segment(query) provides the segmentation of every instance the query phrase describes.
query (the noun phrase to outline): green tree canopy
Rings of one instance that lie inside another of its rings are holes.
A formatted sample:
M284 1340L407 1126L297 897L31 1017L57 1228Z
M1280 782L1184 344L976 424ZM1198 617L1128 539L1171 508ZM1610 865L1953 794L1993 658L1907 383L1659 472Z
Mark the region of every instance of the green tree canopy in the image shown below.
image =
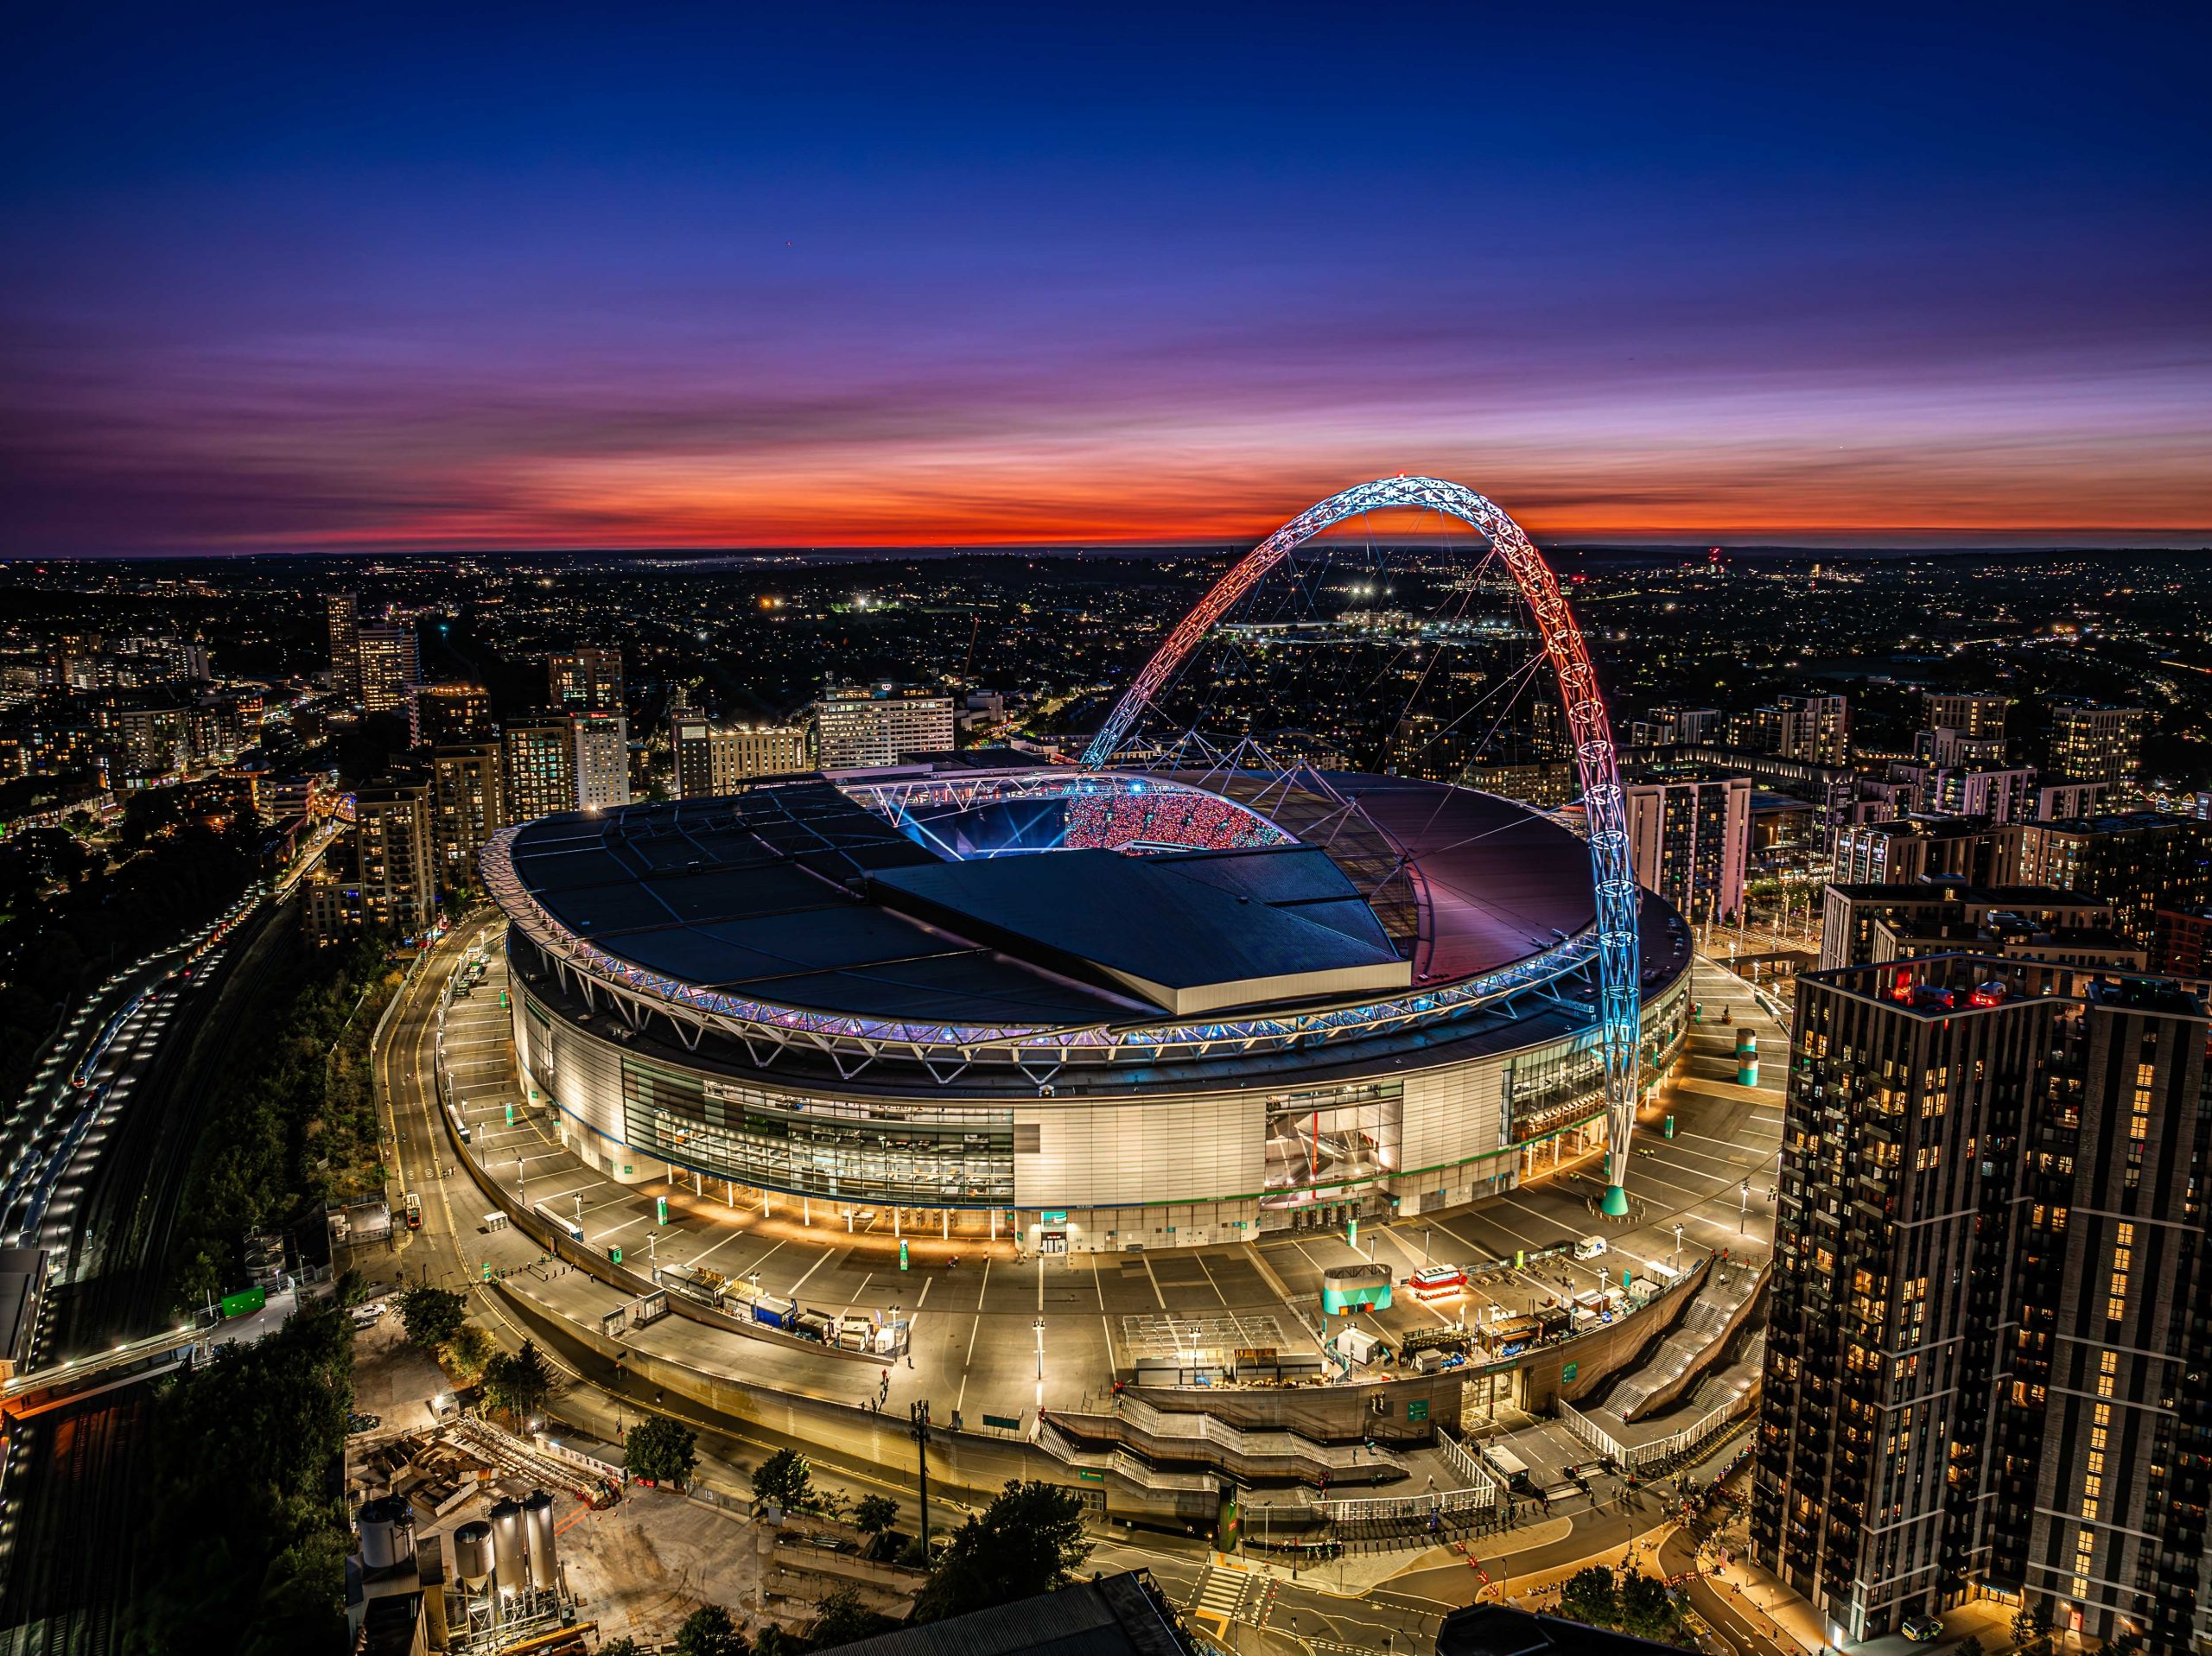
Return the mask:
M631 1475L659 1483L682 1484L689 1481L696 1465L696 1433L686 1424L661 1416L650 1416L629 1430L624 1443L624 1468Z
M861 1498L855 1505L852 1516L853 1525L864 1534L876 1535L893 1527L898 1520L899 1512L897 1502L889 1496L873 1493Z
M707 1605L692 1613L679 1627L674 1645L679 1656L748 1656L750 1646L742 1631L736 1627L728 1611L718 1606Z
M397 1313L410 1341L426 1350L435 1351L453 1338L461 1328L467 1312L465 1294L424 1284L406 1288L397 1298Z
M553 1375L543 1353L527 1339L516 1354L496 1353L486 1364L482 1379L486 1399L493 1406L505 1409L519 1420L539 1411L550 1394Z
M808 1629L807 1642L811 1650L823 1652L893 1629L896 1622L864 1605L855 1588L847 1585L836 1588L821 1599L817 1617Z
M1053 1591L1065 1585L1092 1550L1083 1527L1081 1501L1073 1491L1039 1481L1011 1480L979 1517L971 1518L953 1534L916 1602L912 1619L921 1621L941 1620Z
M1615 1626L1621 1606L1611 1569L1592 1564L1569 1577L1560 1587L1560 1615L1590 1626L1610 1628Z
M811 1498L810 1469L808 1461L795 1450L785 1447L770 1454L753 1473L752 1484L755 1499L775 1501L786 1508L802 1508Z

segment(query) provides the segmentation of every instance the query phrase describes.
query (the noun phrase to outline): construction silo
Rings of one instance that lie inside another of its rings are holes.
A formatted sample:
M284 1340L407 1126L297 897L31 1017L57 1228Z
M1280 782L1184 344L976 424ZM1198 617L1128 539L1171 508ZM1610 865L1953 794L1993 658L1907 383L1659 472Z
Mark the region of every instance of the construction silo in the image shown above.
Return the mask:
M480 1520L461 1524L454 1532L455 1575L472 1593L484 1593L495 1570L493 1528L489 1524Z
M534 1586L541 1592L553 1592L557 1587L555 1519L553 1497L541 1488L534 1491L522 1502L531 1577Z
M522 1508L514 1500L503 1498L492 1507L487 1516L493 1532L497 1582L502 1594L519 1595L527 1586L527 1545L524 1536Z
M412 1507L403 1496L389 1495L365 1503L359 1510L362 1566L367 1570L379 1570L411 1561L414 1555Z

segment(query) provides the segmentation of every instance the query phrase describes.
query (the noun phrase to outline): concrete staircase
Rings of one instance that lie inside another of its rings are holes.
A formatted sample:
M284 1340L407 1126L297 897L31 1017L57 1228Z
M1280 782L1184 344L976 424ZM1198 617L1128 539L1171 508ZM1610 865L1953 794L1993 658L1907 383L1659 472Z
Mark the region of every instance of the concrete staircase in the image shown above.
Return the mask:
M1164 1411L1125 1394L1107 1409L1051 1410L1039 1413L1038 1445L1070 1465L1089 1468L1124 1451L1155 1469L1200 1467L1232 1474L1241 1479L1294 1479L1334 1487L1398 1482L1409 1475L1405 1460L1388 1449L1367 1450L1360 1443L1325 1443L1285 1430L1240 1428L1205 1413Z

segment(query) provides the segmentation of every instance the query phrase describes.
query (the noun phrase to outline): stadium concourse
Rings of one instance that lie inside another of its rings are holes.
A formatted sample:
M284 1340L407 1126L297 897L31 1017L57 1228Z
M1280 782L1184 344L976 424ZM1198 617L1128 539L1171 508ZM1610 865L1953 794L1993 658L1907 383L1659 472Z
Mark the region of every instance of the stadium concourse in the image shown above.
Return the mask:
M1675 1266L1688 1271L1714 1251L1764 1259L1770 1229L1764 1182L1778 1140L1779 1104L1771 1090L1738 1088L1727 1067L1691 1061L1661 1082L1651 1110L1677 1117L1672 1138L1652 1132L1637 1166L1641 1222L1611 1230L1605 1258L1578 1260L1570 1245L1590 1231L1599 1175L1593 1154L1513 1192L1383 1226L1274 1232L1232 1243L1130 1254L1039 1254L1016 1237L946 1236L886 1208L855 1208L745 1189L658 1164L639 1182L612 1179L563 1145L553 1112L529 1100L509 1037L512 992L495 920L467 939L481 967L459 970L452 999L411 1050L392 1053L390 1079L409 1186L423 1196L427 1229L452 1247L440 1274L455 1282L501 1273L507 1291L551 1321L594 1331L632 1297L582 1272L544 1265L544 1249L498 1216L459 1158L472 1159L505 1209L561 1217L582 1233L584 1248L639 1271L678 1265L830 1317L902 1327L903 1343L887 1363L782 1338L750 1337L671 1316L626 1334L631 1349L844 1410L855 1452L897 1456L907 1402L926 1397L941 1421L1012 1420L1032 1431L1038 1409L1077 1409L1150 1359L1230 1347L1314 1348L1324 1271L1370 1259L1390 1264L1400 1280L1427 1263L1490 1267L1464 1298L1429 1303L1408 1296L1339 1318L1395 1344L1421 1328L1516 1316L1567 1296ZM1694 992L1708 1008L1757 1016L1747 987L1703 961ZM434 997L463 958L461 942L447 946L420 993ZM441 1051L454 1105L450 1115L434 1104ZM394 1264L404 1270L421 1238L408 1238ZM1516 1253L1550 1255L1516 1270Z

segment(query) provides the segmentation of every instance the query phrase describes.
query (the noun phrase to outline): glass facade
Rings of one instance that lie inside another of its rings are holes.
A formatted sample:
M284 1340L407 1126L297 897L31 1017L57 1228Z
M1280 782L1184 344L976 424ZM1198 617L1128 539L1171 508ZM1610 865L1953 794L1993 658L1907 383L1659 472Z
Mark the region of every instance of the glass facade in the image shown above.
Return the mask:
M846 1201L877 1201L927 1206L1007 1206L1014 1201L1014 1129L1012 1108L810 1099L756 1088L661 1065L626 1054L621 1060L624 1139L640 1152L753 1187Z
M1397 1170L1402 1139L1403 1083L1390 1082L1278 1095L1268 1100L1263 1208L1297 1207L1349 1195Z

